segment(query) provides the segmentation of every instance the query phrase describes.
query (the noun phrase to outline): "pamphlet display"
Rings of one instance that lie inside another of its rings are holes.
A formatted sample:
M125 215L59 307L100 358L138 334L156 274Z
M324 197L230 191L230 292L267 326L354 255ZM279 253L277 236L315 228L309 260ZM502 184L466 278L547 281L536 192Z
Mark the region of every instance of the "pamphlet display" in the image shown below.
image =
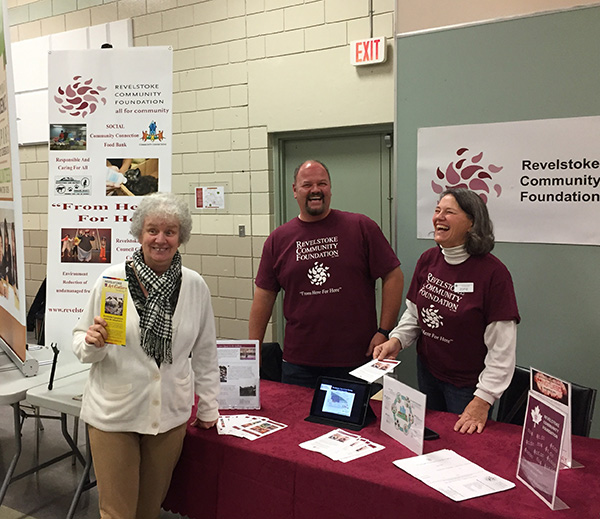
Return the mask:
M259 342L255 340L217 340L217 352L220 377L219 409L260 409L259 378Z
M556 495L559 470L565 432L568 427L567 417L563 410L557 408L535 391L531 390L528 395L528 402L524 425L517 472L517 478L527 486L553 510L569 508Z
M101 317L106 321L107 325L106 329L107 333L106 343L125 346L126 342L126 316L127 304L128 284L127 280L117 278L103 277L101 296Z
M531 367L530 372L530 389L547 402L554 407L562 411L566 417L563 445L560 458L561 468L571 468L573 464L572 455L571 430L571 400L572 390L571 383L560 379L535 369Z
M389 376L384 376L381 424L381 430L418 455L423 453L423 448L425 425L426 395L396 380Z

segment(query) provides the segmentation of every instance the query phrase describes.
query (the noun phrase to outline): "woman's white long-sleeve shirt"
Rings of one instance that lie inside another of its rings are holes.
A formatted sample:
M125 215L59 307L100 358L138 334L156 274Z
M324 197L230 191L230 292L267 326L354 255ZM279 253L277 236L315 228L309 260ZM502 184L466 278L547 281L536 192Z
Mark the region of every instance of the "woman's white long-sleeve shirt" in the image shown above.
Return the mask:
M201 421L212 421L218 417L218 402L219 382L214 318L208 286L199 274L182 266L182 279L178 302L173 317L172 364L162 363L159 369L155 360L147 356L140 345L139 315L129 292L127 297L126 334L126 346L107 344L100 349L85 342L86 333L95 316L100 316L102 277L125 278L125 265L121 264L108 268L97 281L90 295L90 299L73 332L73 350L81 362L92 364L82 400L81 418L87 423L104 431L137 432L143 434L159 434L180 425L189 419L195 393L199 396L197 416Z

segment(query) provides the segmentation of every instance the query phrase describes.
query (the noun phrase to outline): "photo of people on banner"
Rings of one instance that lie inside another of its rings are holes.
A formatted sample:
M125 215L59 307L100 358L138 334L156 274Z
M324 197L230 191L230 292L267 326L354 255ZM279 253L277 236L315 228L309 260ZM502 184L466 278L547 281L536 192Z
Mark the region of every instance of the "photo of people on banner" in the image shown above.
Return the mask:
M87 151L87 129L86 124L50 124L49 129L49 149L53 151Z
M71 228L61 228L61 263L83 262L98 263L111 263L111 236L112 232L110 228L100 229L95 229L85 228L81 229Z
M106 158L106 165L107 169L106 176L106 196L144 196L158 191L158 187L159 163L158 158Z
M14 213L12 210L0 209L0 297L11 300L16 308L18 308L18 285L16 247L16 238L14 218Z

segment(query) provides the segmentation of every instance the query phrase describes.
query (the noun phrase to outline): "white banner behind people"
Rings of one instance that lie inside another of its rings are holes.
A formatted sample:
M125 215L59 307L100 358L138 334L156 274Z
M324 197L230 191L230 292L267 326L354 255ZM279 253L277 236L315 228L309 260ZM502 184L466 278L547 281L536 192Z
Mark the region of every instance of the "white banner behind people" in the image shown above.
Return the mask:
M417 238L432 237L431 218L440 193L447 188L466 187L475 191L486 200L494 226L497 241L596 245L600 244L600 226L589 224L600 220L600 116L426 128L421 128L418 133L417 188L418 195Z
M103 270L110 264L119 263L131 257L140 244L129 234L130 220L140 198L155 191L171 191L172 115L172 49L165 47L143 47L124 49L103 49L79 51L52 51L49 55L49 187L46 331L46 344L57 342L60 348L70 348L72 330L87 301L90 289Z
M16 129L16 112L9 30L7 20L7 9L6 2L0 0L1 29L0 44L0 335L6 344L24 361L26 354L26 309L24 269L23 226L18 143Z

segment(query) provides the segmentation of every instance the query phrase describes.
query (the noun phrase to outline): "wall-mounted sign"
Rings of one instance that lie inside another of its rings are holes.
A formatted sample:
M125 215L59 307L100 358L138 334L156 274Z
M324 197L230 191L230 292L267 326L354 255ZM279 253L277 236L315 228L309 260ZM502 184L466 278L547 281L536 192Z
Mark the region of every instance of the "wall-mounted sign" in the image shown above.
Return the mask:
M209 187L195 187L195 208L198 209L212 208L217 209L225 209L224 186L211 186Z
M385 62L387 58L386 47L386 41L385 37L378 37L369 39L352 41L350 45L350 56L351 64L357 66L368 65Z

